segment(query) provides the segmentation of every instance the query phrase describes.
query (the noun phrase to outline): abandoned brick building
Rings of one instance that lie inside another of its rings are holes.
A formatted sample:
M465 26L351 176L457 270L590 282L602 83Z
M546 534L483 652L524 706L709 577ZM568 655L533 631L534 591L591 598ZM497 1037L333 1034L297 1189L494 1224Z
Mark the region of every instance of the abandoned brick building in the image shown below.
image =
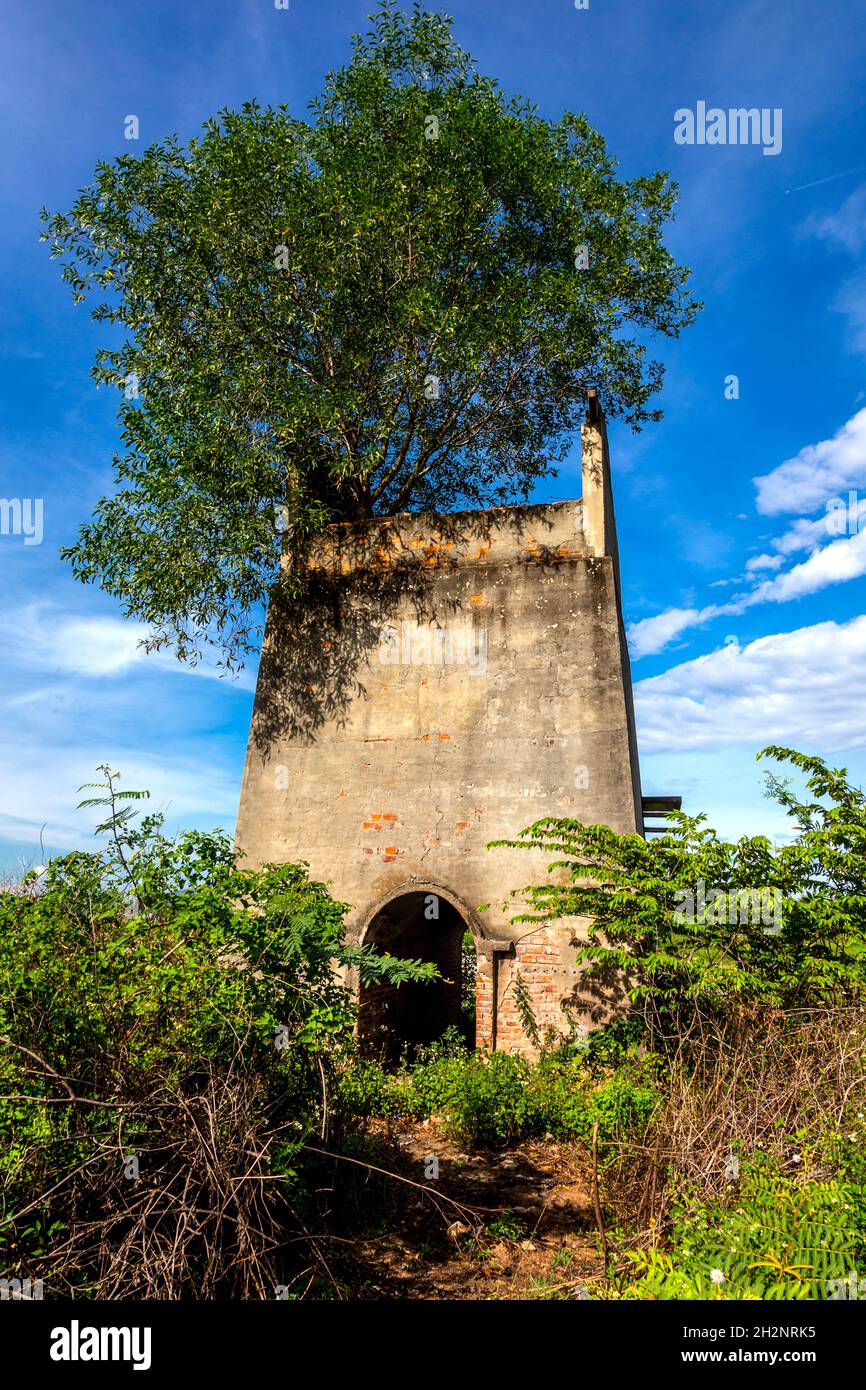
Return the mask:
M612 1003L579 976L575 944L586 924L571 919L539 930L509 920L520 909L511 892L547 879L545 858L532 851L484 848L490 840L510 838L542 816L567 816L643 834L643 815L605 424L593 394L582 434L582 499L450 514L408 514L328 528L310 561L309 589L302 605L271 604L239 807L237 842L251 864L301 860L348 905L347 936L401 956L437 961L440 983L361 990L361 1027L368 1037L383 1029L396 1043L428 1041L459 1017L461 940L468 927L477 950L476 1041L480 1047L532 1051L514 1004L513 972L520 969L541 1028L551 1024L561 1033L601 1021Z

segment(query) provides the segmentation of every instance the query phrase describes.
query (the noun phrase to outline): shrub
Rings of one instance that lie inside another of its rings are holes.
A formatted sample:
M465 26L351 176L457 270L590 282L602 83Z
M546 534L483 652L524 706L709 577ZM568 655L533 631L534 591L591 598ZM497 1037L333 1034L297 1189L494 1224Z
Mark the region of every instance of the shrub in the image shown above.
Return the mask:
M491 1054L468 1052L456 1030L449 1030L438 1043L419 1049L418 1058L411 1068L390 1075L376 1062L356 1061L348 1068L341 1083L341 1098L358 1113L381 1116L401 1115L419 1118L440 1114L446 1129L459 1144L496 1146L539 1132L543 1125L542 1103L533 1085L533 1070L524 1059L499 1052Z
M378 1060L349 1056L345 1065L341 1067L337 1084L340 1108L347 1114L361 1119L375 1117L421 1118L430 1113L413 1084L412 1076L407 1073L390 1073Z
M775 851L766 837L758 836L728 844L705 826L705 817L672 814L668 832L648 839L570 820L547 818L527 828L516 841L493 842L547 852L559 880L523 889L531 909L513 920L534 923L579 916L591 918L589 943L578 953L588 972L621 973L633 1001L641 1003L665 1035L676 1036L700 1012L726 1016L748 1007L783 1010L848 1005L862 1001L866 984L866 795L848 781L844 769L829 769L820 759L772 746L764 754L789 762L805 774L809 800L800 800L778 776L769 775L768 790L790 815L796 832L792 842Z
M653 1059L648 1059L646 1065L619 1069L590 1095L587 1110L587 1121L590 1132L597 1122L599 1140L605 1143L623 1140L646 1129L659 1104L659 1097L655 1082Z
M339 1102L346 1111L361 1118L381 1116L391 1113L392 1078L378 1061L352 1056L340 1070L337 1083Z
M638 1278L621 1295L628 1299L822 1299L838 1295L838 1283L863 1266L866 1236L856 1192L844 1181L798 1181L782 1174L771 1161L754 1159L741 1168L739 1190L733 1206L695 1194L683 1199L675 1210L667 1250L632 1251L627 1258Z
M95 803L107 806L108 853L73 854L51 861L36 893L0 896L0 1263L42 1277L49 1289L108 1297L273 1296L288 1233L298 1229L297 1204L304 1201L304 1143L313 1131L320 1141L341 1117L333 1102L334 1081L354 1028L353 1000L333 969L335 961L355 965L367 978L424 978L430 968L381 958L343 944L343 907L299 865L243 871L224 835L190 832L171 842L162 836L159 816L130 824L141 793L120 793L108 768Z
M592 1057L590 1050L568 1046L543 1053L536 1064L505 1053L469 1053L456 1030L448 1030L438 1042L421 1049L413 1066L391 1075L377 1062L354 1060L340 1080L340 1102L357 1115L425 1117L439 1113L447 1129L460 1144L496 1146L549 1131L559 1138L590 1141L596 1122L601 1143L617 1142L636 1131L643 1132L653 1115L659 1100L657 1059L631 1056L617 1070Z
M545 1128L560 1138L589 1142L597 1123L599 1141L604 1144L623 1140L637 1132L642 1135L660 1102L657 1084L658 1063L656 1058L630 1058L617 1069L599 1068L588 1054L565 1049L543 1055L533 1073L533 1089L538 1099Z
M543 1131L543 1111L531 1084L531 1068L524 1058L499 1052L487 1056L476 1054L451 1075L457 1080L446 1102L446 1124L457 1141L465 1145L496 1146Z

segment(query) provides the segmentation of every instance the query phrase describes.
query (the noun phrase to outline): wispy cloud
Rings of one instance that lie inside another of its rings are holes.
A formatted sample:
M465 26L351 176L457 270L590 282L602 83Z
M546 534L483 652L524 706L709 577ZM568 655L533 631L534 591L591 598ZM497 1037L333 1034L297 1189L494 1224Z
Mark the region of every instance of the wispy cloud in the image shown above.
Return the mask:
M742 600L739 606L730 611L741 611L761 602L783 602L817 592L829 586L851 580L866 574L866 531L862 531L851 537L840 538L812 554L808 559L770 580L763 581L755 591Z
M847 322L846 342L849 350L859 353L866 352L866 270L850 278L842 285L831 306L833 310L844 315Z
M829 621L756 640L743 647L732 644L670 668L666 673L639 681L634 689L640 745L649 751L694 750L740 745L756 748L769 743L832 751L860 747L866 740L866 615L844 623Z
M814 214L800 226L800 235L818 239L831 249L843 252L854 258L860 258L866 247L866 184L861 184L836 210L822 215ZM844 281L831 303L832 309L844 315L847 321L846 344L849 350L859 353L866 352L866 270L862 265L855 274Z
M49 602L32 602L19 613L0 612L0 631L7 656L26 666L91 679L118 677L134 669L142 671L170 670L180 674L225 680L241 689L254 689L255 674L244 670L238 677L227 678L219 668L202 662L193 666L180 662L168 651L148 652L145 645L148 629L143 625L108 616L80 617L65 615Z
M216 758L204 759L197 753L184 754L176 748L144 750L131 743L110 739L111 749L98 753L98 739L84 737L79 747L69 746L48 733L44 740L0 735L0 757L4 766L4 805L10 809L0 815L0 837L37 846L40 841L67 849L93 847L92 832L100 818L98 810L78 811L79 786L100 779L95 769L99 761L106 758L122 774L122 788L151 791L151 800L146 809L163 809L169 827L194 823L206 828L232 826L237 798L236 772L232 767L216 767Z
M780 554L773 555L764 553L753 557L748 560L746 566L747 572L754 572L766 569L776 570L784 564L784 556Z
M832 585L846 582L866 575L866 530L853 536L838 539L812 554L808 559L771 579L764 579L750 592L737 596L725 604L711 604L699 609L671 608L658 615L630 625L628 629L629 646L636 658L659 653L686 630L702 626L719 616L737 616L758 605L768 603L782 603L816 593Z
M634 656L638 658L662 651L680 634L708 619L707 611L693 608L670 608L659 614L639 621L629 625L628 632L629 645Z
M834 212L821 214L813 213L801 226L801 235L812 236L856 256L866 248L866 182L854 190Z
M745 580L753 585L724 603L685 607L673 605L661 613L632 624L628 631L629 643L635 658L659 653L687 631L704 625L717 617L738 615L760 604L787 602L866 575L866 497L857 497L857 487L866 486L866 409L861 409L831 438L806 447L767 474L754 478L758 511L769 516L798 512L807 514L823 508L821 516L800 515L781 535L770 540L771 548L747 559ZM808 558L784 570L786 559L801 550L810 550ZM764 571L779 571L771 577L761 577Z
M753 479L757 492L757 508L764 516L797 513L808 514L825 504L827 499L844 491L866 485L866 407L847 421L832 438L806 447L767 474Z
M95 766L106 761L123 773L123 786L152 791L153 804L166 808L169 825L233 826L241 763L240 750L220 730L230 712L237 711L241 728L246 725L253 673L246 673L243 682L224 682L221 713L215 713L214 681L189 679L191 675L215 676L212 668L187 668L167 654L147 654L140 641L145 629L110 616L79 617L46 600L0 612L0 640L4 650L6 679L0 698L0 764L4 769L0 839L30 846L35 855L41 834L47 847L73 848L90 845L95 814L76 811L79 785L94 778Z

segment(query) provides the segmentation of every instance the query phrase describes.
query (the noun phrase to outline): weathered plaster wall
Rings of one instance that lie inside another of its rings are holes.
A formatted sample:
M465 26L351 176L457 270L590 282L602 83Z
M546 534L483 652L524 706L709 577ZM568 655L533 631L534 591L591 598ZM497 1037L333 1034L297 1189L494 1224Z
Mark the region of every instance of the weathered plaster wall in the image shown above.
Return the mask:
M583 993L574 966L575 921L528 935L526 925L508 925L510 890L545 879L545 857L518 850L485 850L490 839L509 838L543 815L573 816L624 831L642 828L628 663L622 629L616 547L604 425L598 414L583 435L584 492L582 501L448 515L405 515L357 527L332 527L313 561L314 589L302 612L271 608L239 809L237 841L252 863L304 859L340 900L350 903L349 934L360 937L383 902L409 889L441 890L465 914L479 945L479 1044L521 1049L526 1043L510 1002L509 982L516 962L531 988L539 1021L563 1028L562 1000L578 1003ZM607 1002L595 997L583 1021L599 1021Z

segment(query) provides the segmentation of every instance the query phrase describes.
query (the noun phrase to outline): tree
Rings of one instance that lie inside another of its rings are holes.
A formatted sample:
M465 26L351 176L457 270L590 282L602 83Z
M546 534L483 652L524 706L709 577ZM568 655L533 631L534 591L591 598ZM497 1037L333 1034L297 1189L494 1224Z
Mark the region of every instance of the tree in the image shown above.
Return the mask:
M789 763L805 775L810 800L803 800L778 774L767 774L767 793L786 809L795 829L790 842L775 849L765 836L743 837L735 842L722 841L705 823L706 817L672 813L667 833L649 839L567 819L546 818L525 829L518 840L495 843L550 852L552 880L523 890L530 908L514 920L542 923L575 916L591 917L588 943L578 952L588 971L622 971L632 1002L645 1001L652 1017L679 1030L691 1011L727 1012L742 1005L787 1010L862 1004L866 983L866 794L848 781L846 770L829 768L820 758L772 745L757 755Z
M524 500L566 453L590 384L608 413L638 427L661 414L648 404L662 382L662 366L645 355L650 334L676 335L699 308L685 290L688 276L661 244L677 191L664 173L621 181L603 139L580 114L547 121L530 104L505 96L452 40L449 18L415 8L407 16L387 0L343 69L330 73L307 121L255 102L218 113L184 149L175 137L99 166L68 214L44 214L45 233L77 302L96 294L93 318L126 331L123 343L98 352L94 378L123 390L119 415L126 452L115 460L118 487L64 553L81 581L97 582L151 629L154 646L170 643L191 660L212 640L230 665L255 647L262 609L275 581L299 587L302 566L279 566L328 521Z

